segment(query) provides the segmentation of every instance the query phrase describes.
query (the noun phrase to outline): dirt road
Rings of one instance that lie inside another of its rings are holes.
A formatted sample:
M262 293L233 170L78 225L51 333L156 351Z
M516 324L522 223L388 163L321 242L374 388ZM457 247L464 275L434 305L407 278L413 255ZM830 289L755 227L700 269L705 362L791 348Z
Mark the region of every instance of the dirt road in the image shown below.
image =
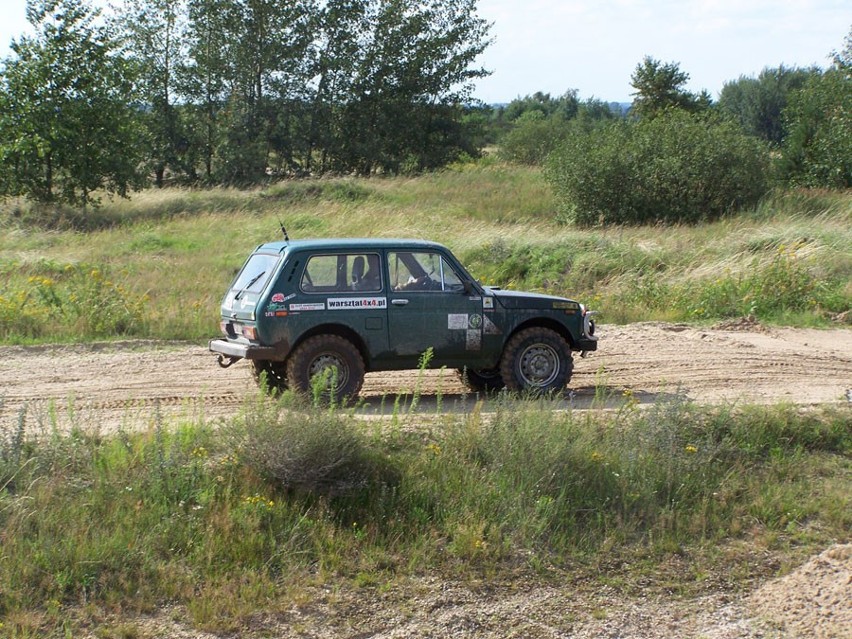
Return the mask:
M768 329L747 321L710 329L655 323L600 327L600 350L584 359L576 358L575 371L564 404L583 409L604 395L612 405L622 401L626 391L645 404L679 392L700 403L735 402L772 403L781 401L801 404L846 401L846 391L852 388L852 330ZM236 414L255 388L246 362L222 370L205 347L183 343L131 341L90 345L0 347L0 424L15 420L26 403L29 423L49 418L62 425L95 423L106 429L157 419L156 415L189 419L227 417ZM423 395L418 410L433 412L440 402L444 410L458 410L473 401L452 371L369 373L362 392L366 413L389 413L398 395L404 401L419 383Z

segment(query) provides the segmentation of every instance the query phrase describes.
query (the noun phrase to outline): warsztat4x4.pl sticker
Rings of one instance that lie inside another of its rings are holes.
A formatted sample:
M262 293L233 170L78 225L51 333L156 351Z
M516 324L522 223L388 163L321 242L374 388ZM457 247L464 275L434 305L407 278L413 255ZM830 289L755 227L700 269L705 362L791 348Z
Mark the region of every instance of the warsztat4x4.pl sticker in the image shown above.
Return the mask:
M384 297L364 297L360 298L328 298L328 310L342 310L363 309L374 310L387 308L387 299Z

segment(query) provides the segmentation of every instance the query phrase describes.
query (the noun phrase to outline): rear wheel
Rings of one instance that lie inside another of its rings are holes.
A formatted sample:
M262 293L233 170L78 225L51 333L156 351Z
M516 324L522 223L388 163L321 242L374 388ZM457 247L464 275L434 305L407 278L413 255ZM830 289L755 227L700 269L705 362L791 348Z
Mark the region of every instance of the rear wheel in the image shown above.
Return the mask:
M533 327L521 331L512 337L507 344L501 360L500 371L507 388L514 391L530 391L540 393L563 390L570 380L573 369L573 359L569 345L559 334L550 329L542 327Z
M262 384L265 376L266 388L270 391L282 391L287 388L286 365L282 362L263 360L252 360L253 371L253 375L258 384Z
M307 339L296 348L287 361L286 370L288 383L295 391L303 393L312 393L315 380L323 378L321 391L323 398L331 400L339 400L356 397L363 383L365 371L364 361L358 349L348 340L336 335L317 335Z
M463 368L458 370L461 381L471 390L477 392L483 392L496 391L501 389L505 386L499 369L475 369Z

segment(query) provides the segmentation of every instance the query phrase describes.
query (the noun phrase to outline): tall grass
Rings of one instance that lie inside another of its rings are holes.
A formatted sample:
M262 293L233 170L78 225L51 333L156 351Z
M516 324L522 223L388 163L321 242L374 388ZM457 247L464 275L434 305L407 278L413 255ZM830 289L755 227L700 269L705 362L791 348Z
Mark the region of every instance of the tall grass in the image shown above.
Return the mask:
M252 614L282 605L308 583L346 584L373 583L429 570L458 574L505 568L539 571L600 558L611 553L665 559L671 552L715 547L721 541L751 535L797 537L802 544L848 538L850 527L850 412L847 407L805 411L792 408L699 408L679 398L639 412L629 397L617 413L556 413L545 399L533 403L499 397L487 419L480 404L467 414L444 417L441 429L379 429L336 409L304 406L287 393L274 401L261 394L247 403L244 416L216 432L203 422L165 427L155 415L148 430L104 437L78 429L68 434L17 438L13 416L11 437L0 438L0 616L14 636L38 636L58 627L73 611L84 616L98 610L150 611L168 602L182 604L196 627L220 631L235 630Z
M603 311L604 323L657 319L710 321L750 313L769 323L826 324L852 306L852 203L849 193L776 192L754 211L712 223L688 226L575 229L557 222L552 198L539 171L487 161L415 178L317 180L279 183L262 190L152 190L75 215L7 201L0 209L0 342L86 340L111 334L200 340L217 332L218 305L225 288L254 245L280 237L279 222L284 222L292 238L353 236L422 237L447 243L482 283L568 295ZM102 291L95 303L77 303L86 284L65 275L101 272L113 286ZM104 322L96 317L104 303L113 305ZM130 306L129 316L116 317L120 305Z

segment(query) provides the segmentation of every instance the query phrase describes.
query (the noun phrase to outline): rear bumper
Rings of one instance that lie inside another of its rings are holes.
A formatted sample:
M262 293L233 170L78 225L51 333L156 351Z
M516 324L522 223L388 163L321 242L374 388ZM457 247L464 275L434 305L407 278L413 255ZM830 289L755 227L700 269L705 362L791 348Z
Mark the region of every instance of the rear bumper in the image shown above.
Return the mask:
M240 358L252 360L261 360L278 361L283 360L286 353L287 352L275 347L263 346L231 341L224 339L212 339L209 343L209 351L220 354L230 358Z
M588 339L584 338L577 341L573 349L571 350L584 351L597 351L597 339Z

